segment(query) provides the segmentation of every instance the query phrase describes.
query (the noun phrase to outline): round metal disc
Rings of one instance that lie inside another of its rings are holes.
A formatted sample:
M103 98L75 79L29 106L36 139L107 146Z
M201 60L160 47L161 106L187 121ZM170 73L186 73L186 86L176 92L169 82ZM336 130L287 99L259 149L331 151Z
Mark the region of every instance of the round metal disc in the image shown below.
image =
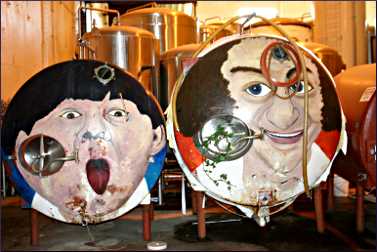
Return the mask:
M44 135L38 134L40 135L35 135L25 140L21 145L19 149L19 159L23 167L27 170L33 174L38 175L47 176L55 173L60 170L65 161L55 159L60 158L65 158L65 152L63 147L58 141L53 138Z
M196 146L205 157L212 160L216 160L223 159L220 161L227 161L236 159L244 155L250 148L252 144L252 139L246 138L255 135L242 120L230 115L218 115L208 120L201 129L195 136L194 141Z

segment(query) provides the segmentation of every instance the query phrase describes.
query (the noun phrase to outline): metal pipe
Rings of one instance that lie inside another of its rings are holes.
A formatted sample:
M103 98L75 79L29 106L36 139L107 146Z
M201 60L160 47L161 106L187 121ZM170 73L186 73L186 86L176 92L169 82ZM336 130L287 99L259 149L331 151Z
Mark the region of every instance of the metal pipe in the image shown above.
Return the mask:
M139 9L143 9L148 7L152 7L153 8L158 7L157 3L156 2L152 2L150 3L149 3L139 6L132 8L126 11L126 13L134 11Z
M117 25L121 24L119 23L120 19L120 12L118 10L110 9L106 9L93 7L89 7L83 6L85 7L79 7L79 11L81 9L97 11L102 12L109 13L113 13L117 14L117 21L116 25Z
M97 8L93 7L80 6L78 9L78 34L79 52L79 57L80 59L84 58L83 52L84 53L82 42L81 22L81 10L90 10L108 13L113 13L117 14L117 21L116 25L120 25L120 13L118 10L110 9ZM92 28L92 23L91 26Z
M181 180L183 176L182 174L164 174L163 177L164 179L171 180L169 179L174 180Z
M162 204L163 197L162 190L162 178L161 176L158 180L158 205L161 206Z
M5 175L6 177L4 164L2 164L2 191L3 199L7 198L6 197L6 180Z

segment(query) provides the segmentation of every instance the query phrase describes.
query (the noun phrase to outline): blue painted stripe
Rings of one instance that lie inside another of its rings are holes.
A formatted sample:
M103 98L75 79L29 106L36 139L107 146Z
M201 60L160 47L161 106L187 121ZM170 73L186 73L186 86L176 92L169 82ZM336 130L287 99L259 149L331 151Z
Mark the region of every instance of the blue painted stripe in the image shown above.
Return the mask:
M9 177L10 179L14 184L16 190L20 195L26 202L28 205L22 207L26 207L30 208L34 197L36 192L35 192L25 180L19 171L13 160L7 155L4 153L2 149L1 150L1 159L5 161L11 169L11 173Z
M147 170L144 177L148 186L148 190L150 191L152 189L159 177L164 164L164 162L167 150L167 143L162 150L155 155L153 157L154 161L153 163L149 163Z

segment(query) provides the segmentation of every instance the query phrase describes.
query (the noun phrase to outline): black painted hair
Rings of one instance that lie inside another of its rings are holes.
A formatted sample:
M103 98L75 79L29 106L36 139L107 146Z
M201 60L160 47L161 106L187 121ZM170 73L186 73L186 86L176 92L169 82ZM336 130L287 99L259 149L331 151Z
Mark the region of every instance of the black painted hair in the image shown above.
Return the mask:
M232 111L235 106L235 101L230 96L228 88L229 82L221 75L221 67L223 62L227 60L227 51L237 44L241 42L241 38L225 44L207 53L204 57L199 59L191 68L183 80L183 84L178 94L176 104L177 118L181 132L186 136L192 136L201 129L206 121L217 114L232 114ZM322 108L322 129L326 131L336 130L340 131L341 127L341 119L340 106L335 89L330 77L316 59L313 59L310 55L306 54L306 56L312 58L318 69L322 94L324 105Z
M321 88L321 92L323 99L324 105L322 108L322 130L327 131L337 130L340 131L341 129L342 123L340 105L339 99L338 99L335 87L332 83L330 76L316 61L314 61L316 65L318 70Z
M106 63L93 60L73 60L56 64L48 67L39 72L29 79L17 92L9 104L3 120L2 129L1 144L3 151L7 154L11 154L13 150L18 133L22 130L29 134L36 121L46 116L59 104L64 100L69 98L76 99L87 99L95 101L99 101L103 100L106 94L110 92L110 99L115 99L120 98L119 92L123 98L131 101L136 104L140 112L147 115L151 118L153 129L164 123L160 107L136 79L118 67L110 64L106 64L115 69L115 79L111 80L107 85L104 85L94 78L94 69Z
M180 129L185 136L193 136L196 132L200 130L204 123L211 117L218 114L232 114L232 111L235 105L235 100L230 97L230 93L227 87L228 87L229 82L223 77L220 69L223 63L227 58L227 52L230 48L241 41L232 41L232 42L225 44L214 50L206 54L204 58L199 58L197 62L192 66L184 80L183 84L177 96L176 107L177 118L180 128Z

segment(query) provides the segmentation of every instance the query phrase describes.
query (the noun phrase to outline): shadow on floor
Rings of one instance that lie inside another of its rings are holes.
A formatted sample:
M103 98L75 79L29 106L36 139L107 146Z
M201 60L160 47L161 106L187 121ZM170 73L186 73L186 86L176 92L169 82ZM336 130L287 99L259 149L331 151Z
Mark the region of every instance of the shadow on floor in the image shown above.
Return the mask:
M207 238L202 241L198 241L196 230L196 216L187 216L179 218L152 221L152 239L165 241L168 245L167 250L194 251L294 251L353 251L346 243L328 231L320 235L316 231L315 221L298 216L288 210L272 216L266 227L259 227L253 220L241 218L235 215L227 214L217 214L207 215ZM111 221L87 227L59 222L39 214L40 239L39 246L30 246L30 211L13 206L2 207L2 221L1 225L2 251L16 250L43 251L99 251L103 250L124 251L146 250L147 242L143 241L142 221L123 220ZM365 213L366 227L364 234L360 235L355 234L354 215L354 199L345 198L336 202L336 210L331 214L327 214L326 218L331 225L335 227L347 236L353 239L361 250L375 251L376 245L376 204L365 202L366 209ZM164 211L159 209L155 214ZM137 212L141 210L137 208L133 212Z

